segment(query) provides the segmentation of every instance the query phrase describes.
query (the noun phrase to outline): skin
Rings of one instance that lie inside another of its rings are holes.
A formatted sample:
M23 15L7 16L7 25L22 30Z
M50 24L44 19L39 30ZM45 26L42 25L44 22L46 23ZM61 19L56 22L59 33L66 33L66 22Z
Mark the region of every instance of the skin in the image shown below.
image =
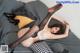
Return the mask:
M58 27L54 27L50 28L51 33L56 33L61 29Z
M49 12L51 13L55 10L53 8L49 8L48 11Z
M31 46L34 42L41 40L52 39L59 39L68 37L69 27L69 25L66 25L66 30L64 34L57 36L59 35L52 34L50 28L46 28L46 30L44 29L38 32L38 33L41 32L41 34L45 34L40 37L44 37L44 39L39 39L39 36L38 36L34 38L31 37L25 40L21 43L23 46L27 47ZM24 33L27 32L29 29L30 28L25 28L21 30L18 32L18 35L19 38L24 35L22 34L26 34ZM54 29L54 31L55 31L55 30ZM47 37L46 38L46 36L47 36Z
M48 22L45 26L44 29L38 32L37 37L33 38L34 37L31 37L25 40L21 43L23 46L27 47L31 46L34 42L41 40L51 39L55 40L53 39L59 39L68 37L69 27L70 27L68 23L65 21L61 19L61 20L58 18L54 18L60 21L61 22L66 25L66 28L65 33L58 36L59 35L51 34L54 33L58 33L56 32L60 30L60 28L58 27L49 28L47 27L50 20ZM30 28L25 28L21 29L18 33L18 36L19 38L25 34ZM41 39L39 38L42 37ZM40 33L41 35L39 35ZM37 29L37 28L36 27L36 29ZM44 35L42 35L42 34L43 34ZM44 37L44 38L43 39L43 37Z

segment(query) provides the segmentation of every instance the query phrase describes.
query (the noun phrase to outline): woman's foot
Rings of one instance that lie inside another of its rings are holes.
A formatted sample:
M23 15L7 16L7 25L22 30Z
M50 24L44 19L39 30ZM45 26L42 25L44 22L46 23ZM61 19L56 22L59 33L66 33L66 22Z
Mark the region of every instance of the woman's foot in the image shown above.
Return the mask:
M48 8L48 12L52 13L58 10L62 7L62 4L58 4L50 8Z

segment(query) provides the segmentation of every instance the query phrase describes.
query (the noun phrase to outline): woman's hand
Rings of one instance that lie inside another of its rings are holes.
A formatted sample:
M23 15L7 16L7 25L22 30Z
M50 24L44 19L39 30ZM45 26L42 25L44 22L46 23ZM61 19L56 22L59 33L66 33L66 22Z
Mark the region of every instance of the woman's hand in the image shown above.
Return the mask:
M64 25L66 26L66 29L69 29L70 27L69 23L66 21L64 21Z
M38 41L38 38L36 36L35 38L31 37L27 39L20 43L25 47L28 47L32 45L34 42ZM25 28L21 29L18 33L18 38L22 37L30 28Z
M51 33L49 29L48 31L48 27L47 27L42 30L38 32L37 36L39 39L40 40L53 39L59 39L68 37L69 29L70 29L70 25L65 21L64 20L64 25L66 25L65 33L63 34L58 34L56 35Z

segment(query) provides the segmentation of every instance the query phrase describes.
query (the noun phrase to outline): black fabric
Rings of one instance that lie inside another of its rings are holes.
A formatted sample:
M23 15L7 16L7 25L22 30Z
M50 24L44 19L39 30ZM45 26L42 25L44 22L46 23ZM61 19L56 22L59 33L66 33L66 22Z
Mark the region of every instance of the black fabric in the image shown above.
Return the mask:
M34 44L29 47L35 52L33 53L54 53L54 51L52 51L50 47L49 47L45 41L41 41L41 42L34 43Z
M9 13L15 13L17 15L22 15L30 17L30 18L35 20L39 23L45 18L48 12L48 10L47 6L45 6L42 2L38 1L34 1L36 2L31 2L26 4L22 3L21 2L21 6L16 5L19 7L15 8L12 8L11 12ZM2 33L3 39L2 37L1 43L8 44L16 40L17 39L17 35L16 37L18 29L12 24L13 23L8 22L8 19L5 18L5 16L3 16L2 23L4 19L5 20L7 21L5 21L4 22ZM19 53L23 52L21 53L25 52L23 53L28 52L33 53L31 49L29 48L24 49L25 47L24 48L21 44L21 46L17 46L14 50L13 52L16 53L21 52ZM35 46L34 49L37 48L33 43L33 46ZM43 44L40 42L39 42L41 46ZM44 49L46 49L44 44L43 47L44 45ZM38 47L41 49L41 48L39 45ZM49 47L46 48L51 49ZM4 11L7 12L9 11ZM44 50L46 51L48 50ZM19 4L20 4L20 3L19 2ZM7 27L7 25L8 25L8 26ZM16 31L16 29L17 29L17 30ZM38 43L37 44L38 46ZM17 49L16 50L16 48L17 48ZM10 50L9 51L10 53ZM21 50L21 51L20 52L20 50ZM43 51L43 50L42 49L42 51ZM52 52L52 51L51 50L51 52Z
M4 12L11 12L11 10L19 7L24 4L22 2L19 2L16 4L16 0L0 0L0 20L1 21L0 24L2 25L0 26L0 36L2 39L0 40L0 46L1 44L9 44L10 42L12 42L17 39L17 36L16 36L17 34L16 34L16 31L18 31L18 27L14 26L13 24L9 23L9 21L7 19L3 14ZM69 37L65 38L65 39L61 39L61 40L46 40L46 42L48 43L49 46L51 47L53 47L53 45L54 43L61 43L61 44L64 44L64 46L69 50L69 53L80 53L80 39L76 37L76 35L74 35L74 33L73 33L71 31L69 32ZM26 48L21 45L19 45L15 48L13 53L33 53L33 51L30 48ZM7 38L8 40L5 41L5 38ZM15 33L11 33L11 31ZM8 36L6 37L6 36ZM10 37L8 38L8 37ZM13 38L13 37L15 37ZM27 1L27 0L26 1ZM10 33L9 32L10 32ZM7 34L8 33L8 34ZM23 51L23 52L22 52Z
M12 14L19 15L27 16L28 17L34 20L38 23L42 23L40 22L45 18L48 13L48 7L46 5L39 1L31 1L33 2L25 3L27 4L23 3L25 4L20 7L16 9L14 9L12 10Z
M45 6L42 2L38 1L34 1L36 2L31 2L27 4L24 5L24 3L21 3L21 6L16 8L12 8L11 12L9 11L8 13L15 13L17 15L22 15L27 16L33 19L39 23L42 21L40 20L43 20L46 16L48 12L47 8L48 10L47 6ZM5 19L6 16L3 16L4 18L0 20L3 22L3 20L7 20L5 21L4 22L2 26L3 26L2 30L3 28L2 33L2 34L1 37L2 35L0 42L1 40L1 44L5 43L3 44L7 45L13 42L17 39L17 33L18 29L11 23L9 21L6 17ZM10 51L12 50L9 48L9 52L13 52L12 51L15 53L15 50ZM30 52L32 51L28 48L29 50L25 50L28 52L30 50ZM13 29L14 27L14 30L11 30L11 27ZM8 12L6 11L2 13ZM30 4L31 4L31 5L30 6ZM27 7L27 8L26 9L26 7ZM35 9L35 10L34 11L34 9ZM31 11L30 12L30 10L31 10ZM25 12L26 12L26 13L25 14ZM3 15L4 15L4 14L3 13ZM33 17L30 17L31 16ZM7 27L7 25L8 25L8 26ZM17 30L16 31L16 29L17 29ZM18 52L19 52L19 51L18 50ZM21 50L21 52L22 52L22 51Z
M36 1L36 3L34 0L33 2L27 3L25 6L28 11L28 16L31 18L36 19L34 18L38 19L36 20L38 23L42 23L40 22L45 18L48 13L48 8L45 4L40 1Z

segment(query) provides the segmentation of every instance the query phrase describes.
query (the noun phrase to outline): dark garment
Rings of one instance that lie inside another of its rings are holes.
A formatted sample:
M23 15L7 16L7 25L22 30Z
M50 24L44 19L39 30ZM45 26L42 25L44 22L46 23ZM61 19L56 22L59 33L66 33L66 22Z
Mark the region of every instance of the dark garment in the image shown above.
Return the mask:
M46 16L48 14L48 9L47 6L45 5L41 2L40 1L33 1L33 2L30 2L25 4L26 3L20 2L19 3L17 2L17 3L13 3L16 4L17 6L14 7L14 8L10 9L12 11L7 13L16 13L16 15L24 15L27 16L32 19L38 22L37 23L40 23ZM16 26L9 22L9 21L6 16L2 16L3 18L1 19L1 21L3 25L2 25L2 28L3 28L2 30L5 30L2 32L2 34L5 34L5 31L8 34L13 32L16 32L17 33L18 30L18 27L15 26ZM5 12L7 12L7 10ZM4 14L1 14L4 15ZM5 21L3 22L3 21ZM10 3L11 4L11 3ZM21 6L20 5L21 5ZM8 6L9 7L9 6ZM18 7L17 7L18 6ZM16 7L16 8L15 8ZM23 8L22 7L23 7ZM9 11L9 10L8 10ZM4 13L4 12L3 12ZM12 28L11 28L12 27ZM14 29L15 28L15 29Z
M12 42L17 39L17 36L16 36L17 35L15 31L19 31L17 30L18 28L15 27L13 24L9 23L9 21L6 19L6 17L3 15L4 12L11 12L11 11L13 8L17 8L24 4L21 4L22 2L16 4L17 1L16 0L0 0L0 21L2 21L0 22L1 25L1 22L2 22L2 25L0 26L0 36L2 39L0 39L0 46L2 43L5 43L6 44L6 43ZM71 31L69 32L69 37L66 38L64 39L56 40L55 42L54 40L51 40L50 41L48 40L48 42L47 42L50 47L53 47L51 45L53 45L54 44L54 42L56 43L57 41L58 43L64 44L66 48L69 50L70 53L80 53L80 39L76 37L76 35L73 33ZM32 50L28 48L26 48L21 45L20 46L18 46L15 48L15 53L32 53ZM1 40L3 40L3 39L6 40L5 38L7 38L8 39L8 41L4 41L1 43ZM13 31L14 33L8 33L8 32ZM25 51L25 52L21 52L21 51ZM2 38L3 36L4 38ZM16 52L17 50L18 52ZM25 0L22 0L25 1ZM9 37L9 40L8 37ZM6 36L8 36L6 37ZM27 1L27 0L26 1ZM45 1L46 1L46 0ZM16 6L17 5L17 6ZM3 26L4 25L4 26ZM8 34L7 33L8 33ZM10 37L9 36L10 36ZM50 44L50 45L49 44ZM27 52L28 51L28 52Z
M20 15L21 14L21 15L25 15L31 18L32 19L36 20L39 23L45 18L48 12L48 9L47 6L46 6L41 2L40 1L30 2L31 3L23 4L23 2L19 8L16 9L16 11L14 11L14 9L12 10L12 12L16 13L17 16L19 14ZM3 19L1 21L3 22L4 21L3 25L2 25L2 40L1 40L1 44L5 44L6 45L14 41L17 39L17 31L18 31L18 27L14 26L12 23L9 23L9 21L5 18L5 16L3 16ZM44 50L47 51L47 50L50 50L52 52L51 49L48 47L48 45L47 45L47 48L46 45L43 44L42 42L37 43L32 45L31 48L25 48L25 47L23 47L22 45L19 45L14 49L14 51L13 51L14 53L26 53L27 52L27 53L33 53L34 52L34 53L37 51L38 51L36 48L39 48L40 49L42 48L42 44L44 47L43 47L43 50L40 50L40 51L43 51ZM36 45L39 47L36 47ZM20 10L18 9L21 8ZM5 19L6 21L4 21ZM48 49L46 50L46 48ZM32 50L35 50L35 51ZM33 48L31 49L31 48ZM17 13L18 12L18 13ZM25 13L26 12L26 13ZM20 14L19 13L20 13ZM49 48L49 49L48 48ZM10 51L9 51L10 52ZM53 52L54 52L54 51Z
M26 16L34 20L39 23L41 23L42 20L47 16L48 12L48 7L46 5L39 1L34 1L30 2L25 4L24 2L23 4L25 5L23 5L20 7L16 9L13 9L12 13L17 15L21 15Z
M22 3L23 5L20 6L19 8L15 9L12 10L11 13L16 13L16 15L25 15L36 21L39 23L45 18L48 12L47 8L48 9L47 6L46 6L41 2L40 1L30 2L30 3L24 4L24 3ZM1 37L1 44L4 44L4 45L10 44L11 42L15 41L17 39L17 31L18 31L18 29L16 30L16 28L14 27L14 25L11 23L8 22L8 20L7 21L5 21L6 23L3 24L2 26L3 26L2 35L0 35L5 37ZM11 30L10 27L15 28L14 30ZM6 18L2 19L2 22L3 22L3 20ZM10 25L12 25L10 26ZM8 31L8 30L10 30ZM10 50L9 51L10 52ZM14 52L16 52L14 51ZM26 12L26 13L25 13ZM9 25L8 24L9 24ZM7 26L8 25L8 26ZM6 26L7 26L7 27ZM8 26L9 26L9 27ZM13 27L12 27L13 26ZM13 37L12 37L13 36ZM27 50L26 51L27 51Z
M19 46L15 48L14 53L69 53L68 50L66 50L63 44L59 43L54 43L50 45L49 45L45 43L50 43L48 42L43 41L41 42L36 43L31 46L29 47L31 48L26 48L20 45ZM49 47L50 47L50 48L49 49Z
M35 53L54 53L54 51L52 51L50 47L49 47L45 41L40 41L42 42L38 42L31 45L30 47L34 52Z

